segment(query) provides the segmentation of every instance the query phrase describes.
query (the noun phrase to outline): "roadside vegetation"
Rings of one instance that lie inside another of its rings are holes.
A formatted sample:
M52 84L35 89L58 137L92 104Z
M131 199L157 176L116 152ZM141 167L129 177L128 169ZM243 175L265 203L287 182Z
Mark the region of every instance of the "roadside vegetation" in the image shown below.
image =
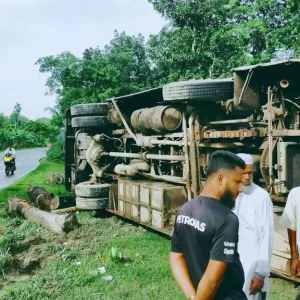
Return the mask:
M64 159L64 141L58 139L57 141L53 143L51 147L47 152L47 160L51 162L61 163Z
M11 186L0 191L0 299L11 300L35 300L58 299L66 300L115 299L128 299L132 300L151 299L184 299L173 279L169 266L169 257L170 241L167 237L130 223L122 219L104 212L82 212L76 214L81 227L66 235L56 235L37 225L17 216L9 215L7 201L10 195L16 195L23 199L28 199L26 191L30 184L39 185L58 195L66 194L64 187L60 185L49 186L45 183L49 172L59 173L63 172L63 165L43 159L38 168ZM281 279L271 278L271 300L296 299L296 289L293 284Z
M15 106L13 111L10 116L6 116L0 112L0 151L6 149L10 145L17 149L39 147L45 147L49 143L55 142L59 133L59 128L51 124L51 120L46 118L41 118L35 121L29 119L21 114L22 107L18 102Z

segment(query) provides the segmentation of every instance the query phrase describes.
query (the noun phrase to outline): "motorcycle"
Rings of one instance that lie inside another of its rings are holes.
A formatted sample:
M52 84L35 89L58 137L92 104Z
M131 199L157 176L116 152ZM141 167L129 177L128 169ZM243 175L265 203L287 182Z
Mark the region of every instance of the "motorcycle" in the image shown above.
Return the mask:
M11 154L7 153L8 154L5 154L4 158L5 170L5 174L8 175L9 175L10 172L12 176L13 175L15 170L15 160Z

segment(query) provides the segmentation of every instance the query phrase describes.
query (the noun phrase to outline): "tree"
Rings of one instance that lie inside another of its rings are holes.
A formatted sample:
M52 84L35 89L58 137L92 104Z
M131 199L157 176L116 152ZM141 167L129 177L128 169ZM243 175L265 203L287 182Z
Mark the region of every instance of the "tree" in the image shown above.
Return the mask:
M47 92L57 94L56 103L55 107L51 109L54 121L57 126L62 127L65 113L68 108L74 104L83 103L101 102L109 98L139 91L153 86L151 63L146 50L143 36L127 36L125 32L119 33L115 30L114 37L109 44L102 51L99 47L86 49L83 53L82 58L78 58L67 51L55 57L51 56L40 58L36 64L40 66L38 70L42 73L49 73L50 75L46 83Z
M11 115L11 120L13 120L15 124L15 128L18 129L19 127L19 118L20 114L22 107L21 109L21 105L20 103L16 103L16 105L14 107L13 111Z
M13 113L11 119L0 113L0 150L6 149L8 145L13 145L17 148L24 148L41 146L45 146L47 142L51 142L55 141L59 133L58 129L50 124L49 119L45 120L43 118L39 121L34 121L30 120L26 117L21 115L18 116L18 126L16 129L15 119ZM17 105L15 113L20 112Z
M50 123L51 119L46 117L44 117L36 119L36 122L39 122L48 126L50 125Z
M32 134L35 138L34 142L36 147L37 146L44 146L46 145L48 141L54 141L56 136L59 134L59 130L51 125L47 125L41 122L37 121L32 121L32 120L28 122L21 128L29 134Z
M64 88L63 84L64 80L63 75L75 65L79 63L79 59L70 52L64 52L56 56L52 56L54 55L39 58L35 64L40 66L38 70L42 73L49 73L50 75L46 82L46 95L48 94L52 95L61 93L61 89Z
M50 113L52 117L51 116L51 120L48 120L48 123L58 128L62 128L62 127L64 123L64 116L62 114L62 110L56 104L56 106L52 108L53 107L47 107L43 110Z
M229 75L232 67L248 64L266 62L277 57L277 51L281 48L287 48L287 43L279 39L280 33L285 32L287 27L291 27L288 22L290 18L286 10L289 2L294 2L290 0L206 0L147 0L154 5L155 9L171 22L168 28L163 28L159 35L151 37L150 42L153 63L159 66L164 75L167 73L171 80L188 79L192 76L196 77L224 77ZM183 66L186 70L178 70Z
M299 20L300 14L300 5L299 1L293 0L286 0L280 1L285 3L284 10L283 8L282 13L288 22L280 29L277 37L279 42L279 47L284 53L285 58L294 57L299 57L300 53L300 38L299 34L300 26Z
M7 117L2 113L0 113L0 129L4 128L5 127L9 124L9 118Z

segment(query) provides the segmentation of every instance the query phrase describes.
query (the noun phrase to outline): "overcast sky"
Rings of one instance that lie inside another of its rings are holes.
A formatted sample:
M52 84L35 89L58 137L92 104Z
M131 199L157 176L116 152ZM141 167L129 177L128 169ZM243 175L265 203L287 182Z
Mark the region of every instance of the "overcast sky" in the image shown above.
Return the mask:
M64 51L70 51L77 56L81 57L83 50L89 47L98 47L103 48L113 37L114 30L123 31L130 35L141 33L147 38L152 33L158 33L166 21L158 14L154 10L147 0L5 0L0 0L0 111L9 116L18 101L22 106L21 114L31 119L36 119L44 116L49 117L48 113L43 111L46 106L54 107L55 103L55 96L45 96L45 84L47 76L38 72L38 66L34 65L38 58L49 55L56 55Z

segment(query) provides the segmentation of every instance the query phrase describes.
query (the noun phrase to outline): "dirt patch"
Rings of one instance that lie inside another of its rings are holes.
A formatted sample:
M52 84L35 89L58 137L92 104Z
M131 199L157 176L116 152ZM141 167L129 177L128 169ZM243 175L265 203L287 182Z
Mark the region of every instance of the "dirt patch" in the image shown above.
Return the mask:
M14 244L10 247L12 255L16 255L23 252L28 250L32 247L46 243L47 241L39 236L38 237L32 238L28 238L22 241L19 241Z
M4 269L5 276L7 280L13 282L17 282L25 280L29 278L37 271L41 264L42 258L41 252L47 241L39 236L34 237L29 237L24 240L18 241L11 245L10 250L11 256L10 260L6 262Z
M5 273L9 275L14 275L25 274L30 275L34 274L34 272L40 265L40 258L30 254L29 254L21 258L14 258L8 262L5 266Z
M17 275L13 276L7 275L6 278L8 281L13 282L20 282L24 281L29 280L33 277L29 275L19 275L19 276Z

